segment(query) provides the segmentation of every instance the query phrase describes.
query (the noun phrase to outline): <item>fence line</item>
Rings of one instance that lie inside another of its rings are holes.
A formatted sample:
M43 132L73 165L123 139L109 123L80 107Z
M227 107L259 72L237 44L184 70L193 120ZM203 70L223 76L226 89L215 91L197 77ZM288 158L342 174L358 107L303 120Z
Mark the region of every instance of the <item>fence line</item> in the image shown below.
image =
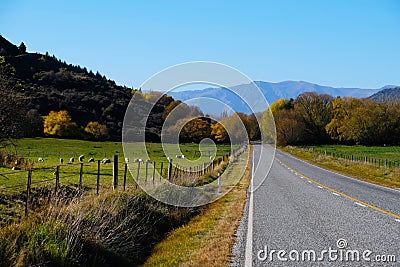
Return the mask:
M74 164L69 163L65 164L60 164L54 167L49 167L37 169L31 168L28 170L24 170L0 174L0 176L4 176L6 179L10 179L6 175L24 172L27 172L27 179L25 184L19 184L7 187L3 187L3 189L22 187L26 186L25 201L25 216L28 216L30 210L31 194L32 185L35 185L55 181L53 194L57 195L60 189L60 185L63 179L77 176L76 172L70 175L61 176L63 168L79 166L79 174L78 190L83 192L84 179L84 175L96 175L96 194L99 195L100 181L101 176L112 176L112 189L117 191L119 178L118 167L119 164L117 155L114 155L112 165L113 166L112 173L113 174L101 173L101 161L97 159L97 172L84 172L84 163L82 162ZM223 156L206 163L196 166L185 167L178 164L174 164L170 158L166 169L164 166L164 162L161 162L159 169L159 179L161 182L163 177L170 182L182 177L187 176L197 178L210 173L220 167L221 164L230 160L234 157L239 155L246 150L246 146L242 146ZM152 163L153 170L151 176L152 184L155 184L157 166L157 162L148 160L143 165L141 161L137 161L136 179L131 175L137 189L141 170L145 164L145 174L144 178L146 184L149 176L149 164ZM55 170L53 178L35 181L32 181L32 177L37 172L43 170ZM122 175L123 179L123 190L126 191L127 179L128 162L124 162L124 170ZM49 198L50 201L51 194Z
M324 150L320 150L312 149L307 149L312 152L313 152L314 156L314 161L316 161L317 157L318 156L322 156L326 157L329 156L340 159L346 160L350 162L354 162L365 163L372 165L376 167L393 168L400 168L400 160L391 160L379 158L350 154L345 153L341 152L337 152Z

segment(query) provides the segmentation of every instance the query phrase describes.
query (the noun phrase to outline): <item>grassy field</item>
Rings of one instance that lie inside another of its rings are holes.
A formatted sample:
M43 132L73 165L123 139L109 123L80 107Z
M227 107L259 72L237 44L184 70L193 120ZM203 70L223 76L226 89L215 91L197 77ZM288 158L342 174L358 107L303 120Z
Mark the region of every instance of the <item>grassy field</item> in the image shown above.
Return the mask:
M400 161L400 147L376 147L354 146L330 145L325 146L295 147L286 147L281 149L299 158L307 161L311 163L327 169L348 175L355 178L373 183L394 188L400 188L400 168L398 164ZM386 159L392 164L385 165ZM364 160L367 156L367 161Z
M43 202L26 217L20 214L24 211L19 210L21 220L8 220L17 217L18 211L11 210L6 203L23 202L24 187L15 199L7 198L9 191L2 190L0 201L0 220L4 220L0 227L0 265L9 266L40 266L50 263L57 265L68 265L72 263L79 263L83 266L95 266L100 263L112 263L122 266L136 266L144 261L155 244L163 239L169 231L186 223L194 216L200 213L186 228L202 234L193 239L188 238L186 249L189 258L177 259L180 263L194 260L204 266L227 264L229 260L230 249L233 242L233 234L240 219L246 197L247 179L242 179L237 187L230 193L213 204L198 208L180 208L158 202L144 193L140 188L128 187L126 191L118 190L107 190L98 195L89 191L83 194L69 185L59 190L60 194L50 195L46 191L46 186L42 182L31 192L33 202ZM117 153L118 144L108 142L86 142L74 140L38 139L19 140L31 148L17 146L18 153L33 159L40 156L46 160L42 163L35 163L35 167L51 168L52 164L57 164L59 155L94 153L89 156L103 158L104 154L92 152L102 145L103 153ZM214 172L222 172L221 180L228 181L228 177L238 176L238 171L247 165L247 156L232 157L232 162L226 167L223 162ZM182 146L183 152L195 158L197 145L190 144ZM228 152L228 146L218 146L217 157ZM218 245L224 253L210 254L206 253ZM233 184L221 182L222 188L232 188ZM161 147L157 144L150 144L157 153ZM161 155L156 157L153 152L153 159L164 160ZM201 177L200 180L209 178L212 172ZM178 242L171 250L180 250ZM204 157L208 157L208 151L203 151ZM54 144L64 145L65 150ZM244 176L248 177L248 169ZM170 258L175 261L176 257Z
M120 190L123 186L125 162L122 144L118 142L96 142L76 140L45 138L27 138L16 141L16 147L7 147L8 153L15 153L33 162L32 181L31 190L32 208L41 206L43 195L48 195L55 187L55 178L56 166L59 165L59 187L67 186L79 191L80 170L81 166L77 159L81 154L85 155L85 160L82 166L82 188L87 192L96 192L98 162L90 163L86 162L90 158L100 160L106 157L110 158L114 155L118 155L119 161L118 183ZM11 170L11 166L6 167L0 167L0 225L12 221L17 221L24 216L24 209L28 172ZM148 156L138 153L139 144L129 144L131 149L128 156L130 161L126 179L126 188L136 188L136 177L138 164L133 162L135 158L149 159L153 161L148 167L148 178L152 180L154 161L158 172L163 161L163 176L166 177L167 171L167 159L164 154L162 145L158 143L148 143L147 145ZM231 149L229 145L217 145L213 155L214 147L210 145L203 145L199 148L198 144L183 144L178 152L182 152L190 160L188 164L184 159L173 158L173 163L188 167L202 165L206 162L210 162L209 154L218 158L228 153ZM100 164L100 177L99 192L105 192L110 191L112 187L112 164ZM139 180L144 181L147 167L142 163L140 167ZM71 156L75 158L75 164L66 164ZM211 181L215 178L208 179L206 175L201 181ZM59 158L64 158L64 164L60 165ZM45 162L38 162L39 157L43 158ZM159 179L159 174L155 172L155 177ZM182 180L172 180L177 183Z
M76 185L79 181L80 164L78 162L78 157L85 154L85 159L83 169L83 185L91 187L96 184L97 163L89 163L86 161L90 158L97 160L108 158L112 159L114 154L119 156L119 170L124 170L124 156L122 144L119 142L97 142L77 140L46 138L26 138L15 141L16 147L7 147L7 151L20 155L26 159L30 159L34 164L34 170L32 176L32 180L33 184L47 181L51 182L55 177L56 166L60 164L59 158L64 158L64 163L60 168L60 183ZM184 159L180 159L174 158L175 154L171 155L174 164L178 164L185 167L198 166L210 161L210 155L216 158L220 157L228 153L231 148L229 145L217 145L214 153L214 146L208 145L202 145L199 151L199 145L195 144L180 144L180 151L172 148L174 146L166 144L167 150L171 150L177 154L183 153L190 162ZM145 159L150 158L152 162L156 162L156 168L160 167L162 161L166 174L167 160L161 143L150 143L146 144L148 156L138 152L139 150L139 144L128 144L129 148L128 157L130 161L130 167L133 173L136 173L137 164L133 163L134 159L139 158ZM0 189L18 190L26 186L27 172L21 171L11 171L9 167L0 167ZM112 164L101 164L101 182L106 181L109 186L111 184ZM72 156L75 160L75 164L66 164ZM119 179L123 179L123 172L119 171ZM132 177L128 177L128 182L133 183ZM38 162L38 158L43 158L45 162ZM152 173L152 163L149 167L149 172ZM144 164L140 167L144 169ZM140 175L144 175L143 170Z

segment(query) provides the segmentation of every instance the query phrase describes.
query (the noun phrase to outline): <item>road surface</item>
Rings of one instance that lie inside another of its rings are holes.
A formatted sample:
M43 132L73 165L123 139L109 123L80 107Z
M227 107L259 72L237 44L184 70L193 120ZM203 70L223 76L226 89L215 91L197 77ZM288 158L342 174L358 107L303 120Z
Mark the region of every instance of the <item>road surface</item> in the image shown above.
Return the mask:
M232 266L307 266L311 265L316 266L400 266L400 191L364 182L316 167L277 150L270 172L266 158L260 158L261 145L254 145L254 169L253 186L254 192L249 191L245 215L237 232L237 240L233 251L235 255L232 261ZM263 149L268 150L267 157L273 157L273 149L267 145L263 145Z

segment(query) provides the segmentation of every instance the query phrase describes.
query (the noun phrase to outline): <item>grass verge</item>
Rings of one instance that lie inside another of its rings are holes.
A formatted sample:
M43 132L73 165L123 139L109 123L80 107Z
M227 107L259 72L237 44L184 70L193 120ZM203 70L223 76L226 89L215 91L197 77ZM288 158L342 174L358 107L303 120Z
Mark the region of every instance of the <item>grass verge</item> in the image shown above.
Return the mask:
M330 170L350 176L357 179L393 188L400 188L400 169L396 167L391 168L383 167L378 167L368 163L352 161L340 158L318 154L317 156L312 150L293 147L284 147L280 149L298 158L310 163L324 168Z
M238 226L243 215L243 211L247 195L247 190L249 183L250 166L244 159L241 164L247 164L246 169L242 178L236 186L226 195L215 202L210 204L198 215L192 218L190 222L172 231L165 240L156 245L152 253L143 266L228 266L230 261L231 251L234 241L234 233Z

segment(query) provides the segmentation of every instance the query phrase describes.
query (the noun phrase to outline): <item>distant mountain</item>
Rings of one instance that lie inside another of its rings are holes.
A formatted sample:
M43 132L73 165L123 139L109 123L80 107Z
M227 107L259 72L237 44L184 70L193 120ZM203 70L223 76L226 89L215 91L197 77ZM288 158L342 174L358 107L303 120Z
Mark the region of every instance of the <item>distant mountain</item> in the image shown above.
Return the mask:
M275 83L260 81L253 82L259 87L269 103L271 103L281 98L289 99L291 98L295 98L300 94L306 92L316 92L322 94L328 94L334 96L351 96L361 98L368 97L380 91L381 89L342 88L337 88L315 84L303 81L287 81ZM204 97L217 99L228 105L235 111L250 113L252 112L246 103L230 90L219 87L217 88L209 88L201 90L170 92L169 94L176 99L183 101L195 98ZM202 112L213 114L220 114L224 108L223 106L209 105L203 101L192 101L204 111ZM260 99L253 99L252 103L253 111L258 112L263 111L265 107ZM240 90L245 91L252 87L248 84L244 84L232 87L233 91ZM250 95L252 93L248 91L246 95Z
M370 96L369 98L377 102L385 102L400 101L400 87L393 87L395 88L390 88L384 89Z

